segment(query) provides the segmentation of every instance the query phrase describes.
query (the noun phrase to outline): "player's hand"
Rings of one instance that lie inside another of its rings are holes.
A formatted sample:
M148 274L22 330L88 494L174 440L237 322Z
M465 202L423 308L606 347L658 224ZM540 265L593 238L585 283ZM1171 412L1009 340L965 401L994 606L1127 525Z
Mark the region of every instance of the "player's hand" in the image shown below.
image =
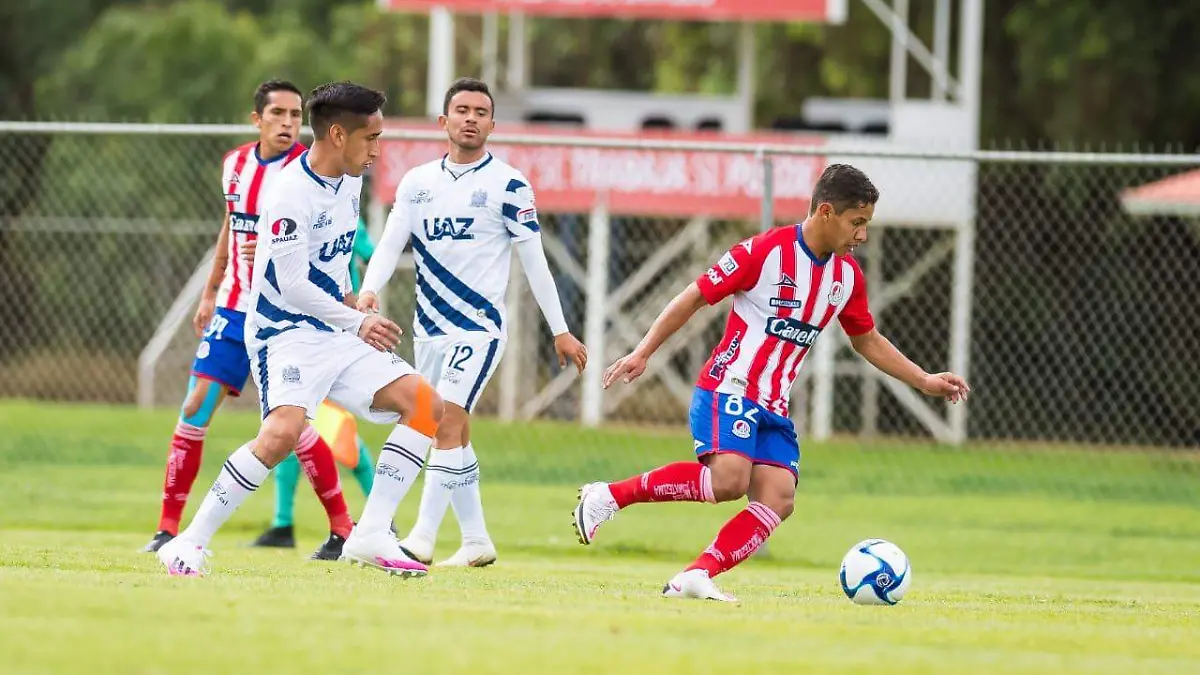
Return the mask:
M193 327L196 338L201 338L214 315L215 311L215 297L202 297L196 312L193 318Z
M380 305L379 300L376 293L369 291L364 291L359 296L357 300L357 309L362 312L369 313L378 313Z
M254 241L247 241L239 245L239 255L245 262L251 266L253 266L255 258L256 242Z
M379 314L369 314L362 323L359 330L358 336L373 347L381 351L388 352L393 350L399 342L402 331L398 325Z
M627 384L641 376L647 368L648 359L635 353L631 353L619 359L606 369L603 378L603 386L606 390L615 382L619 380Z
M953 373L943 372L927 376L920 389L926 395L944 398L948 402L955 403L966 400L971 389L964 379Z
M558 358L560 368L566 367L568 361L573 362L579 373L583 372L587 364L588 352L586 346L573 336L569 331L554 337L554 345Z

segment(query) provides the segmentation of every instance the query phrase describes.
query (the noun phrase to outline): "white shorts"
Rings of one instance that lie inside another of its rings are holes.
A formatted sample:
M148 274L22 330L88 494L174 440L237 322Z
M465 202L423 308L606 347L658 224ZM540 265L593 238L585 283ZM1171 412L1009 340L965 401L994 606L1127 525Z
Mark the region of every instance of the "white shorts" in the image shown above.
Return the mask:
M469 333L440 337L414 343L414 352L418 371L437 391L444 401L457 405L470 413L498 367L506 342L484 333Z
M414 368L397 355L378 351L351 333L320 333L312 331L290 331L275 337L253 354L251 371L257 385L263 418L275 407L289 405L305 408L308 419L314 419L321 402L328 398L363 419L379 424L395 423L400 418L398 413L373 409L371 405L377 392L399 378L416 373Z

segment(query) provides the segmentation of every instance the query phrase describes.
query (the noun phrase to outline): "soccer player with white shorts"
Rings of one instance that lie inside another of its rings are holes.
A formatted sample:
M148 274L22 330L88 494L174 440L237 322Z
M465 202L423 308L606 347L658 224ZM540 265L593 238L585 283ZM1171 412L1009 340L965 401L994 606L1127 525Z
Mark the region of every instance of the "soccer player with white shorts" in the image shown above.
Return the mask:
M587 362L587 349L568 330L542 244L533 192L525 175L487 152L485 144L494 127L494 102L485 82L465 77L455 82L446 93L439 123L450 139L448 155L408 171L400 182L386 228L365 276L358 309L378 311L377 293L389 280L406 245L411 241L416 268L416 306L413 328L417 370L434 385L447 405L428 464L418 518L409 535L399 543L410 556L427 564L432 562L437 532L448 505L452 505L461 529L461 548L438 565L482 567L496 561L496 550L486 529L479 486L479 466L470 437L469 417L503 356L507 333L504 299L508 283L512 248L517 250L533 293L552 332L561 368L570 360L581 373Z
M709 546L687 567L663 586L664 597L735 601L712 581L754 553L792 512L799 473L800 450L793 425L788 416L789 392L814 342L837 319L857 352L877 369L926 394L957 402L968 397L968 383L953 373L927 374L877 331L868 306L865 279L851 253L864 241L880 193L863 173L852 166L835 164L826 168L813 190L809 217L801 224L775 228L734 245L718 262L685 288L662 312L638 346L605 370L604 388L618 381L629 383L644 373L650 356L698 310L733 296L725 334L700 373L691 404L690 423L697 462L677 462L617 482L584 484L573 518L579 542L591 545L600 527L627 506L640 503L679 501L717 503L749 497L750 503L723 526Z
M350 306L349 260L359 217L362 175L378 156L383 125L384 94L349 82L322 85L311 92L307 111L315 140L311 149L282 171L265 197L245 335L264 418L257 438L232 453L189 526L156 553L170 574L194 576L206 573L207 546L217 530L288 454L326 397L364 418L379 423L399 422L387 439L377 465L376 479L362 516L342 549L342 558L405 576L423 576L428 568L404 555L389 530L390 518L420 471L442 415L442 399L412 367L392 352L402 333L397 325L377 314L365 314Z

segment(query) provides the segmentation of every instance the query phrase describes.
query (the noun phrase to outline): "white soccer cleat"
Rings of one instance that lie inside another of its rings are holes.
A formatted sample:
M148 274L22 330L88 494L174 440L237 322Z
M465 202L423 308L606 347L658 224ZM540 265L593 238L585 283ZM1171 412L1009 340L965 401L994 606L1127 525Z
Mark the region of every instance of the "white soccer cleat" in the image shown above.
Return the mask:
M596 532L603 523L614 518L619 509L607 483L600 482L587 484L581 487L579 493L579 501L574 511L574 526L579 542L587 546L593 541Z
M411 533L409 536L404 539L399 541L400 548L405 552L407 556L428 566L432 563L435 544L432 540L429 540Z
M490 540L465 542L450 558L440 562L435 566L442 567L484 567L495 563L497 559L497 551Z
M155 554L165 567L168 574L172 576L205 576L209 574L207 559L211 556L211 552L199 545L180 538L175 538L160 547Z
M396 539L386 530L374 533L364 534L356 528L345 542L340 559L358 565L379 569L403 578L425 576L429 568L424 564L411 558L404 553Z
M709 576L707 571L702 569L693 569L679 573L663 587L662 596L668 598L705 599L726 602L739 602L734 596L725 593L720 590Z

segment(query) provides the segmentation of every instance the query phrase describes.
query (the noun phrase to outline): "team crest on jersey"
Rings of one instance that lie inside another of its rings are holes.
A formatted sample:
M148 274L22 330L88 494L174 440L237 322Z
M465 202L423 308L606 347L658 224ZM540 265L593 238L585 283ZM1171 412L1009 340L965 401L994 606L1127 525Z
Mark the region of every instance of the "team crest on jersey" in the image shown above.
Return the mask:
M845 291L844 284L840 281L834 281L829 292L829 303L836 306L841 305L845 297Z
M732 431L733 435L739 438L746 439L750 438L751 434L751 428L749 423L743 419L737 419L732 426Z
M358 196L351 198L351 201L353 213L353 217L357 219L360 214L360 204Z
M295 366L285 366L282 371L282 378L283 382L291 384L299 384L301 380L301 377L299 368Z
M487 204L487 192L483 190L477 190L472 194L470 206L476 208L485 207Z
M315 230L327 227L333 224L333 220L327 211L321 211L318 215L313 224L313 229Z

